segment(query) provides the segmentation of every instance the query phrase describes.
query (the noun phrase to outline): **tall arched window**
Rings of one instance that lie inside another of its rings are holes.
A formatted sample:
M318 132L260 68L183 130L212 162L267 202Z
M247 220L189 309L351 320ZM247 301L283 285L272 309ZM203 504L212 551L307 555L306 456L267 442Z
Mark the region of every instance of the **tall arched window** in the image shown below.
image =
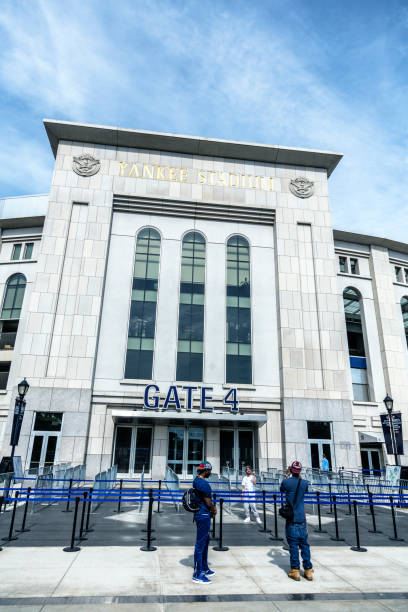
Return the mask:
M192 381L199 382L203 380L203 351L204 317L205 273L205 240L199 232L190 232L183 238L182 251L179 316L178 335L177 368L176 377L178 381Z
M11 276L7 281L1 316L1 320L20 319L22 305L26 286L26 277L22 274L18 273Z
M354 399L358 401L369 401L369 389L367 373L367 365L362 323L360 300L360 294L353 288L347 287L343 293L345 315L349 353L352 381Z
M404 296L401 300L401 306L403 322L406 340L407 342L407 347L408 345L408 298Z
M151 379L152 375L156 314L160 250L160 235L155 229L145 228L139 232L137 239L130 314L125 372L125 379Z
M235 383L252 383L251 333L250 278L250 251L248 241L241 236L233 236L227 241L227 333L226 356L226 382Z

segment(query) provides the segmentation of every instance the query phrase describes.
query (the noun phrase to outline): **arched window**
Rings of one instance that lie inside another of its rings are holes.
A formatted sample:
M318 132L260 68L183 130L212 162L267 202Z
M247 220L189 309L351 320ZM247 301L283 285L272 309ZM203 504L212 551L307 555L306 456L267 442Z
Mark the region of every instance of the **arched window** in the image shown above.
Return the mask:
M137 239L132 291L125 372L125 379L151 379L152 375L156 314L160 250L160 235L155 229L145 228L139 232Z
M360 299L360 294L353 288L347 287L343 293L345 315L349 353L352 381L354 399L358 401L369 401L369 389L367 373L367 365L362 323Z
M19 273L11 276L7 281L1 316L1 320L20 319L21 311L26 285L26 279L24 275Z
M182 251L179 313L178 336L177 366L176 377L178 381L192 381L199 382L203 380L203 351L204 317L205 275L205 240L199 232L190 232L183 238Z
M252 383L251 333L250 278L250 251L248 241L240 236L233 236L227 241L227 333L226 356L226 382L235 383Z
M401 300L401 306L403 322L406 340L407 342L407 347L408 345L408 298L404 296Z

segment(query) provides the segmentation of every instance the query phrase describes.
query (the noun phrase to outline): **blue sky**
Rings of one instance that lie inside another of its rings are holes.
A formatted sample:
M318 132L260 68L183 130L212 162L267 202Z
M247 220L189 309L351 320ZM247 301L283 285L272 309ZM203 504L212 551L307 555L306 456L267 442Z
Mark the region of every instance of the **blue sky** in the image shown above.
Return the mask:
M0 18L0 196L48 192L54 162L41 121L44 117L133 128L341 151L345 156L329 182L335 228L408 241L408 2L376 1L279 0L243 2L239 0L161 0L81 0L2 0Z

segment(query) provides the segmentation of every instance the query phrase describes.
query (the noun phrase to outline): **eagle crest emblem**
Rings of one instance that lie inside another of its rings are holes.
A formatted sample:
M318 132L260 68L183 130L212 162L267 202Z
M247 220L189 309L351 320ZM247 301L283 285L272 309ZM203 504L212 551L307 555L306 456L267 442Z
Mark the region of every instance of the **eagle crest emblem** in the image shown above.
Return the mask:
M307 198L311 197L314 193L314 183L306 178L304 177L300 177L290 180L289 187L292 194L300 198Z
M85 177L89 177L95 175L100 169L100 161L88 154L84 154L73 158L73 162L72 166L75 173L81 176Z

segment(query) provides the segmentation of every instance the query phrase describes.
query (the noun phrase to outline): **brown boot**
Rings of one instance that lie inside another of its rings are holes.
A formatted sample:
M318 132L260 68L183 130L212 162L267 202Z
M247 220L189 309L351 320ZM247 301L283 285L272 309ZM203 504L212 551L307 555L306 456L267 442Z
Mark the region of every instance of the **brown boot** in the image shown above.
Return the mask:
M291 568L290 572L288 573L288 577L296 581L300 581L300 570Z
M304 572L304 576L307 580L312 581L313 579L313 577L314 569L312 568L308 569L305 569Z

